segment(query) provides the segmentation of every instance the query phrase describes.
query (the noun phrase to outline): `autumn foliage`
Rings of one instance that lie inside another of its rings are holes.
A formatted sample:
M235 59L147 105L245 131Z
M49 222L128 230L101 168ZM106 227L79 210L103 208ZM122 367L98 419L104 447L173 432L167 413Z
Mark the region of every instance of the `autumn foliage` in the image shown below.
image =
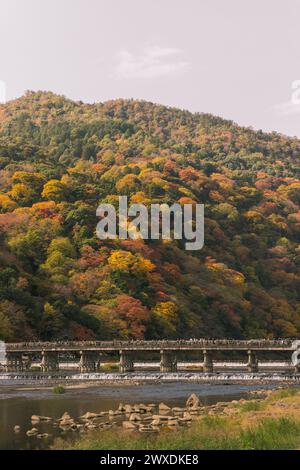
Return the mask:
M297 139L253 130L207 114L194 114L145 102L119 100L93 105L77 103L51 93L28 92L24 97L0 106L0 337L6 340L59 339L113 339L216 337L250 338L261 337L300 337L300 143ZM119 195L127 195L130 203L205 204L205 246L200 252L187 252L179 239L166 243L155 240L98 240L96 236L96 209L101 201L117 205Z

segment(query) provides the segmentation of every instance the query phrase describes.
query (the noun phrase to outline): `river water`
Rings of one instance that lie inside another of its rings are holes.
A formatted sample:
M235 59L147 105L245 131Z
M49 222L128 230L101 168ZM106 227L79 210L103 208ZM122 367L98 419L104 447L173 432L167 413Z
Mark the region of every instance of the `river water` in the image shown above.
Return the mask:
M25 432L32 427L30 419L33 414L47 416L57 419L65 412L69 412L72 417L77 418L88 411L93 412L106 411L110 409L117 409L119 403L158 403L163 401L170 406L183 406L188 396L192 393L198 394L205 405L213 404L219 401L225 401L247 397L251 390L271 388L272 385L237 384L231 383L188 383L184 382L150 383L135 385L113 385L99 384L84 388L67 389L66 393L61 395L55 395L50 387L43 384L25 384L10 380L1 380L0 387L0 449L45 449L50 447L55 437L61 437L65 439L71 439L76 433L70 432L65 433L57 427L53 427L53 423L45 423L37 426L40 431L51 434L50 438L43 440L33 437L28 437ZM21 433L15 433L13 429L15 425L21 425Z

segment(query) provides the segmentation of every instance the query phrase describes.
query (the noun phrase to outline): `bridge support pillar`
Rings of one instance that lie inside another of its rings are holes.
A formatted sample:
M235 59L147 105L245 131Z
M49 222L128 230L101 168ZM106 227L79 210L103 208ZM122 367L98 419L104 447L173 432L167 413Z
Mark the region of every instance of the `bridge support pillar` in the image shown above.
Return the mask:
M213 366L212 351L208 350L203 350L204 361L203 362L203 372L210 373L214 372L213 371Z
M176 372L177 370L177 360L176 355L174 352L163 350L162 349L160 353L161 357L160 366L160 371L164 373L165 372Z
M42 351L42 355L41 368L43 372L54 372L59 370L59 360L58 353L55 351Z
M132 372L134 369L134 365L133 360L132 353L133 352L129 351L120 350L119 354L120 356L119 369L121 373Z
M258 361L256 355L252 350L248 350L248 359L247 368L249 372L258 372Z
M24 370L24 366L23 362L22 353L20 352L7 352L6 355L6 368L7 372L20 372Z
M84 351L80 351L80 360L79 365L81 373L96 372L100 367L99 355L97 352L93 351L83 350Z
M297 350L293 353L292 358L292 363L294 366L294 373L296 374L300 374L300 360L298 358L300 354L300 350Z
M23 366L23 370L25 371L29 371L31 367L32 359L30 356L23 356L22 358Z

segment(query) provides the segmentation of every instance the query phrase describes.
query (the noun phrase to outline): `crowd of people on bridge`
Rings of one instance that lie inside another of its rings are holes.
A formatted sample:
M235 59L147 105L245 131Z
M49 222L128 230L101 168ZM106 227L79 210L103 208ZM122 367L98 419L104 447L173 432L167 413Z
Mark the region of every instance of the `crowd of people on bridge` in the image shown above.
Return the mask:
M75 347L76 348L105 348L109 347L122 349L131 346L136 348L147 347L147 348L160 349L171 347L181 348L188 347L202 348L209 347L225 347L232 348L241 346L244 347L260 347L264 348L275 347L289 347L293 340L283 339L255 339L247 340L225 339L191 338L189 339L165 340L123 340L101 341L78 341L62 340L50 342L43 342L39 341L35 342L10 343L6 343L6 349L12 351L16 349L20 350L21 349L25 350L33 348L36 349L48 349L55 348L55 349Z

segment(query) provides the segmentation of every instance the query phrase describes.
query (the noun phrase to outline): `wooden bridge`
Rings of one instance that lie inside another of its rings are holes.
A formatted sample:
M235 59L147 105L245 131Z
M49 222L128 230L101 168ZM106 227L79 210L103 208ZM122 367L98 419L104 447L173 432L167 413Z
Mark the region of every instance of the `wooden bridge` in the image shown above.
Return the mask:
M6 355L6 371L11 372L24 371L29 370L34 359L39 361L41 370L45 372L54 372L64 367L63 357L70 357L77 362L78 368L81 372L96 372L100 370L100 366L104 356L110 353L119 355L119 369L121 373L134 371L134 362L142 352L144 358L151 353L160 353L160 372L177 372L177 356L184 353L185 357L192 351L198 353L202 363L201 371L208 373L212 373L214 369L214 357L219 353L228 354L234 352L245 356L245 367L250 372L257 372L259 368L258 355L271 353L274 361L274 353L286 353L290 362L292 353L300 347L300 342L291 340L251 340L247 341L237 340L220 340L197 339L193 340L184 340L170 341L166 340L156 341L79 341L5 343ZM295 372L300 371L299 366L295 366Z

